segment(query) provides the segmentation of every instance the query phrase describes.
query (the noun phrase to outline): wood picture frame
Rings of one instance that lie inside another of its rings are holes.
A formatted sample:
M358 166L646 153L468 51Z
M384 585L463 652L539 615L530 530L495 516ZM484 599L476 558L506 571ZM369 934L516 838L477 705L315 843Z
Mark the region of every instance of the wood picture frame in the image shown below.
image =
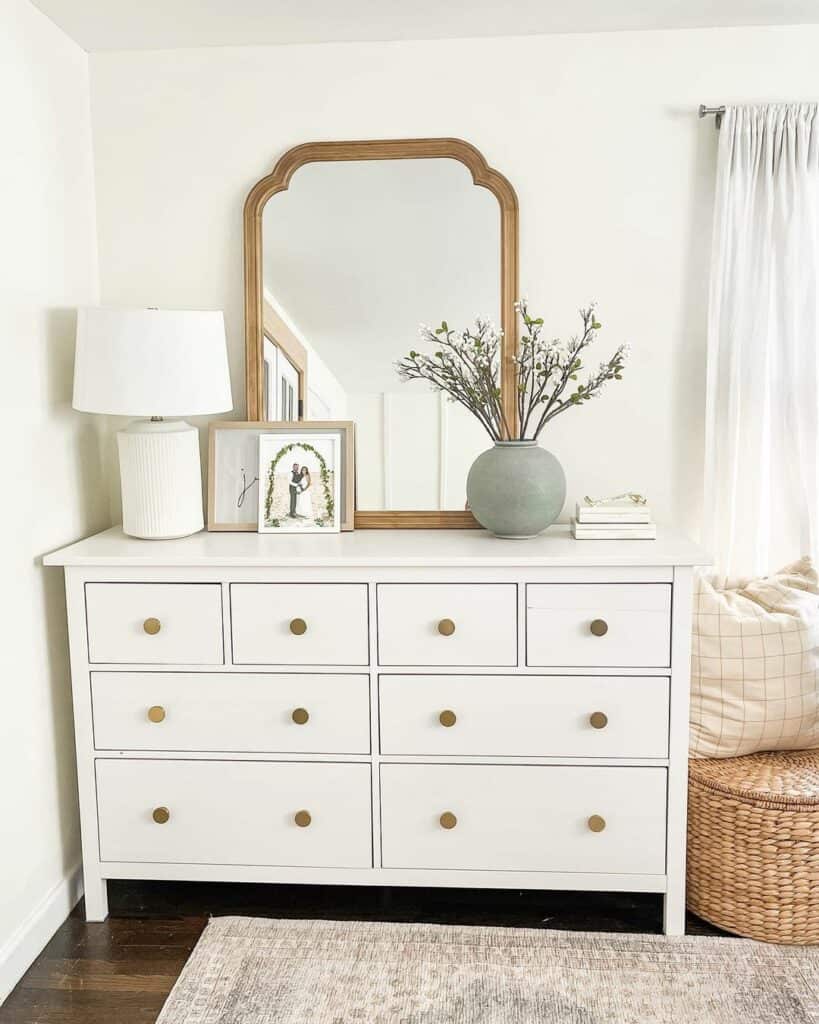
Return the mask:
M454 138L312 142L291 148L278 160L272 171L254 185L247 197L244 208L244 250L246 385L247 416L250 422L259 418L263 409L263 382L264 294L262 274L262 215L268 199L288 188L293 175L302 166L315 162L420 159L454 159L466 166L475 185L489 190L498 200L500 219L500 317L503 336L500 371L503 407L509 424L517 425L514 357L517 350L517 319L514 305L518 295L518 264L519 232L517 195L508 179L488 165L480 151L468 142ZM427 511L380 510L374 511L355 510L355 528L480 528L470 511Z
M210 422L208 434L208 471L207 530L213 532L257 532L257 493L251 490L252 484L243 488L249 504L243 515L248 512L252 517L243 521L218 518L225 507L225 502L217 491L220 485L217 455L217 433L223 431L243 431L259 436L263 434L318 434L337 433L340 439L339 446L341 454L340 510L341 532L353 531L355 524L355 426L352 421L240 421L229 420ZM253 453L248 452L245 460L256 474L258 467L258 444Z

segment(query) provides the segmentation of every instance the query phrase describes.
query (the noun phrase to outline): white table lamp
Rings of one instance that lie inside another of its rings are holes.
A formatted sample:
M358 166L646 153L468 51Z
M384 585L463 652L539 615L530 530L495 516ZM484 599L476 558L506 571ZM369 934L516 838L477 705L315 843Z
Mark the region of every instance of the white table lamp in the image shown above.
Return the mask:
M73 407L80 411L112 415L142 417L117 433L122 491L123 531L131 536L156 539L186 536L204 528L198 429L178 417L226 412L232 408L223 313L211 311L131 310L85 308L78 310Z

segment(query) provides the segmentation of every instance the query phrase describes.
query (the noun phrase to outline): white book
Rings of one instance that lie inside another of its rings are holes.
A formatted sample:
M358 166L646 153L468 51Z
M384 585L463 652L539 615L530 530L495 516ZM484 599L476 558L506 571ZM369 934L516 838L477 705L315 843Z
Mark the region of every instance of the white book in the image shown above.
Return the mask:
M603 505L588 505L579 501L576 506L576 513L577 521L581 523L623 523L628 524L651 523L651 508L647 505L640 505L627 501L621 501Z
M657 530L655 523L633 524L605 524L579 523L572 519L572 533L575 539L600 540L656 540Z

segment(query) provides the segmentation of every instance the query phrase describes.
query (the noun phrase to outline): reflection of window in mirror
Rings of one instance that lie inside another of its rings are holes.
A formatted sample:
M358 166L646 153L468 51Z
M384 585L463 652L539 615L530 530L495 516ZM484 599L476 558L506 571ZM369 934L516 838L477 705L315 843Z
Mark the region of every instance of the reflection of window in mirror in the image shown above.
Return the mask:
M304 419L307 389L307 353L296 334L269 303L265 303L263 362L263 417L265 421L292 421Z
M358 510L464 510L466 473L476 456L491 444L487 436L462 408L445 401L421 382L401 383L395 371L395 362L418 344L417 329L420 322L468 326L477 315L500 321L500 218L497 198L487 189L475 186L468 168L455 159L319 162L299 167L286 190L270 198L263 211L263 276L265 321L275 316L304 350L309 379L304 419L353 420L356 424L356 504Z
M264 417L266 421L293 420L300 419L298 394L299 390L299 372L278 344L265 335L264 342Z

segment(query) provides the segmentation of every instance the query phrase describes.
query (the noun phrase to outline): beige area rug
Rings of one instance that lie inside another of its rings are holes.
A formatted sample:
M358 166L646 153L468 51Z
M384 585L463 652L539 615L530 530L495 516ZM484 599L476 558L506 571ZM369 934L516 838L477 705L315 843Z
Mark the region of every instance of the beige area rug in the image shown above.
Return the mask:
M710 937L665 938L658 936L405 924L280 920L228 917L210 921L160 1015L159 1024L516 1024L819 1024L819 949L763 945L746 940Z

